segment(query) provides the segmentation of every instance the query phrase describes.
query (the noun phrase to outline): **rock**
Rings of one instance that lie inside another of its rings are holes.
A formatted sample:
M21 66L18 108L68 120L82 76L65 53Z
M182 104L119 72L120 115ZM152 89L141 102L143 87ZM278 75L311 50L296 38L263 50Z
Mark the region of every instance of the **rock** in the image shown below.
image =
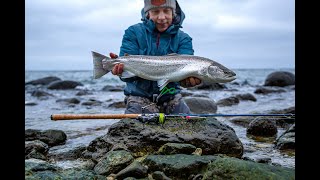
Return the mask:
M25 159L30 159L32 158L46 160L47 158L46 156L48 152L49 148L49 146L43 142L39 140L35 140L33 141L25 141Z
M252 122L251 121L247 129L247 134L251 134L251 135L267 137L274 136L277 134L277 127L275 122L268 119L259 118L255 118Z
M286 90L282 89L269 88L263 87L261 88L257 88L254 92L254 93L258 94L262 94L277 93L286 92Z
M292 125L292 126L281 135L277 138L275 148L282 150L293 149L294 151L295 147L295 124Z
M67 137L65 133L63 131L59 130L52 130L54 129L42 131L38 130L28 129L26 130L25 131L25 139L26 141L39 140L49 145L49 147L50 147L58 145L65 144Z
M80 100L76 98L62 98L64 99L60 99L56 100L56 102L60 102L68 104L79 104L80 102Z
M185 97L183 99L190 109L191 112L196 114L209 113L216 113L217 111L217 106L213 99L202 97Z
M195 156L197 155L176 154L174 155L150 155L145 158L142 162L142 164L147 166L149 172L158 171L163 171L169 178L176 179L187 179L191 175L198 174L201 170L205 168L208 164L216 159L216 156L209 155Z
M101 158L94 168L94 170L97 174L102 175L108 175L112 173L117 173L132 163L134 159L131 154L132 153L122 150L118 151L111 151L106 154L105 155L105 156Z
M159 171L156 171L152 173L152 178L155 180L172 180L172 179L166 176L163 172Z
M274 72L268 75L265 81L264 86L277 86L282 87L292 85L296 84L295 83L295 75L293 73L284 71L276 71L278 72Z
M30 81L25 83L25 85L31 84L32 85L47 85L55 81L57 81L61 80L60 78L53 76L48 76L50 77L46 77L35 80Z
M189 154L193 153L196 149L196 147L190 144L172 143L167 143L162 146L161 145L160 149L159 149L157 154L167 155L174 154Z
M126 108L126 104L122 101L118 102L111 103L108 107L109 108Z
M52 96L53 98L53 95L44 91L40 90L35 90L31 93L31 97L32 96L40 98L38 97L45 97L43 96L47 97L48 96Z
M223 156L225 157L218 157L212 162L208 166L204 175L203 180L222 179L295 179L295 170L293 169L265 164L248 161L243 160L231 157Z
M206 90L218 90L227 89L227 87L223 84L217 83L213 83L215 84L211 84L209 85L205 84L198 86L190 88L187 89L197 89L201 90L199 89Z
M53 89L60 90L70 89L74 89L78 86L83 86L83 84L79 82L75 81L66 80L64 81L55 81L49 84L47 88L53 90Z
M127 177L143 178L148 176L147 171L149 170L140 163L141 162L135 161L132 163L124 169L117 173L115 176L116 179L123 179Z
M254 97L255 96L249 93L245 93L247 94L239 94L234 97L238 98L240 100L247 100L252 101L256 101L258 100Z
M237 97L227 97L229 98L225 98L218 101L217 104L219 106L230 106L234 105L239 104L240 101L239 100Z
M91 143L87 149L93 153L98 153L99 154L104 153L118 146L129 151L131 151L134 157L140 157L158 151L159 147L167 143L180 143L189 144L202 149L202 155L213 154L225 154L236 157L241 157L243 153L243 145L231 127L218 121L214 118L208 118L205 120L187 120L177 119L166 121L163 125L142 123L140 121L133 119L123 119L112 125L105 136L98 138L94 142L96 143ZM100 155L94 155L99 157Z

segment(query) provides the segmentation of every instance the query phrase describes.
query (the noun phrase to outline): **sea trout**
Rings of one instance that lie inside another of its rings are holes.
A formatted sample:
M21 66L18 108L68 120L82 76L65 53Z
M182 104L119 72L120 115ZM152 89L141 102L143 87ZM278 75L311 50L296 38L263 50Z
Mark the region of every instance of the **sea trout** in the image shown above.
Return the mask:
M96 79L101 77L111 71L115 65L119 63L123 63L124 67L123 72L120 77L123 78L128 78L136 76L149 80L153 81L157 81L159 89L161 90L170 82L178 82L189 77L196 77L201 80L201 84L205 84L222 83L230 82L236 79L236 74L232 71L219 63L210 59L198 56L191 55L187 55L171 54L163 56L132 55L121 56L115 59L112 59L96 52L92 51L93 61L94 66L93 77Z

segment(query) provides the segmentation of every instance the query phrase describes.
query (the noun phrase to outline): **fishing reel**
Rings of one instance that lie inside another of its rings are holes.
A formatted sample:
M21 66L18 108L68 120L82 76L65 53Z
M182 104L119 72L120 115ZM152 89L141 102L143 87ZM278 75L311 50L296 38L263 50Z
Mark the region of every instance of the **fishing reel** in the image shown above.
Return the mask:
M150 114L143 114L139 115L136 119L143 123L151 123L160 124L164 124L166 120L185 120L190 121L194 120L197 121L202 120L206 120L206 117L194 116L187 115L183 114L170 115L166 115L163 113L154 113Z
M164 124L165 120L165 114L163 113L153 113L151 114L142 114L137 117L138 120L143 123L151 123L160 124Z

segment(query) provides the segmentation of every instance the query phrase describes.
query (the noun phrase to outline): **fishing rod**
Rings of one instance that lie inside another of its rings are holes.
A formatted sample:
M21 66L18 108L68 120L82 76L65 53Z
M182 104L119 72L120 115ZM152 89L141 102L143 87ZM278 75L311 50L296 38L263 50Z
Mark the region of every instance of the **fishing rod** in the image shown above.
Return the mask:
M208 117L222 117L243 116L256 116L265 117L263 116L272 117L278 117L295 118L295 114L171 114L167 115L163 113L153 113L149 114L52 114L50 119L54 121L65 120L90 119L120 119L127 118L136 119L144 123L149 122L159 123L162 124L167 120L177 119L190 120L204 120Z

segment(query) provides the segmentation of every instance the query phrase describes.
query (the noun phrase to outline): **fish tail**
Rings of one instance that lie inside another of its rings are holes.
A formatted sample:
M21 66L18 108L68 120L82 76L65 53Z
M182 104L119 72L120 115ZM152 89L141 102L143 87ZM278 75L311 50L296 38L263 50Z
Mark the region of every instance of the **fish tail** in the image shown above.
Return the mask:
M93 69L93 78L96 79L100 78L101 77L109 72L110 72L109 68L104 69L103 67L103 63L102 63L104 59L109 60L110 58L96 52L92 51L93 61L94 68Z

